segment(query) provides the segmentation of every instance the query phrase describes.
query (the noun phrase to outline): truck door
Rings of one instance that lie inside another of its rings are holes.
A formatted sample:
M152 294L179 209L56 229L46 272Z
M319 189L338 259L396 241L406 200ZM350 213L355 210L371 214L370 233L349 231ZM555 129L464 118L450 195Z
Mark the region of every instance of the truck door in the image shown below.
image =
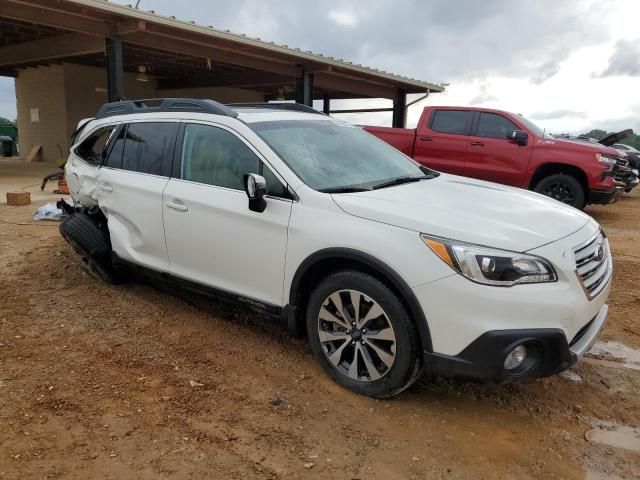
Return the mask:
M505 116L497 113L483 112L478 112L473 122L472 135L469 145L465 175L470 177L523 188L528 187L526 171L532 154L533 142L531 137L528 144L523 146L506 137L511 131L522 129Z
M464 175L466 158L470 140L469 136L474 112L461 109L434 109L426 118L421 119L422 124L417 126L414 153L414 160L430 168L440 171L453 174Z

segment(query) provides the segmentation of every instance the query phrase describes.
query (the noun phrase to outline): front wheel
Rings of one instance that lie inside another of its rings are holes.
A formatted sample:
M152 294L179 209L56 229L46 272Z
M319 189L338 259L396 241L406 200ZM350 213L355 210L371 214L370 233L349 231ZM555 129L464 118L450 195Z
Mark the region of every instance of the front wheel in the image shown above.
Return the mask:
M540 180L535 187L534 191L542 194L579 209L583 209L586 203L585 190L580 181L573 176L561 173L551 175Z
M331 275L323 280L310 296L306 316L309 341L315 357L330 377L339 384L357 393L377 397L391 397L405 390L418 378L422 365L417 331L400 299L384 284L372 276L356 271L343 271Z

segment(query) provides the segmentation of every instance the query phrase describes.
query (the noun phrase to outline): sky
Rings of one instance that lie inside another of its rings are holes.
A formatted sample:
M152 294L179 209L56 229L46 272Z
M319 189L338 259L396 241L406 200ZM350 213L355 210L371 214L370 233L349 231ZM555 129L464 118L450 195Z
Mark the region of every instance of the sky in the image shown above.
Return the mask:
M140 0L140 8L198 23L296 47L431 82L449 84L446 93L433 95L409 108L408 126L415 126L423 105L468 105L503 109L524 115L551 133L581 133L597 127L608 131L629 128L640 131L640 0L404 0L316 0L312 2L296 0L182 0ZM15 96L12 79L0 78L0 116L15 118ZM357 123L390 124L390 113L343 115L343 119ZM386 100L367 100L355 102L363 107L389 105Z

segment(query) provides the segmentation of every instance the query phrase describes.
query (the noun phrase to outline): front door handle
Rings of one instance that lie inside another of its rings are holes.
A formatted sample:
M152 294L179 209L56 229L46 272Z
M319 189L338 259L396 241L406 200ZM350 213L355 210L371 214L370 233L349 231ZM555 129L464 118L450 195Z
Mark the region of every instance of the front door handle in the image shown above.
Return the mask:
M433 141L433 138L428 136L422 136L418 138L420 139L418 140L423 141Z
M470 145L475 146L483 146L486 145L482 142L478 141L472 141L470 144Z
M106 192L113 192L113 188L111 186L104 184L100 184L100 189Z
M182 212L186 212L188 211L188 207L186 205L178 203L172 202L166 202L166 206L174 210Z

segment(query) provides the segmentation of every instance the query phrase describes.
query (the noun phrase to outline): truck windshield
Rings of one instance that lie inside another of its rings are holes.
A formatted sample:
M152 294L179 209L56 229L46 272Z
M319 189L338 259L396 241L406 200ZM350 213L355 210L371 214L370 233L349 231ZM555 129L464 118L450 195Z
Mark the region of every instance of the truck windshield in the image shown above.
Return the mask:
M378 186L402 177L403 180L425 177L425 173L417 163L397 150L359 128L342 122L328 119L318 120L275 121L249 123L248 126L266 142L304 183L316 190L338 193L372 189Z
M551 138L555 138L545 130L541 128L531 121L527 119L522 115L518 115L520 122L524 124L528 129L532 131L538 136L553 139Z

